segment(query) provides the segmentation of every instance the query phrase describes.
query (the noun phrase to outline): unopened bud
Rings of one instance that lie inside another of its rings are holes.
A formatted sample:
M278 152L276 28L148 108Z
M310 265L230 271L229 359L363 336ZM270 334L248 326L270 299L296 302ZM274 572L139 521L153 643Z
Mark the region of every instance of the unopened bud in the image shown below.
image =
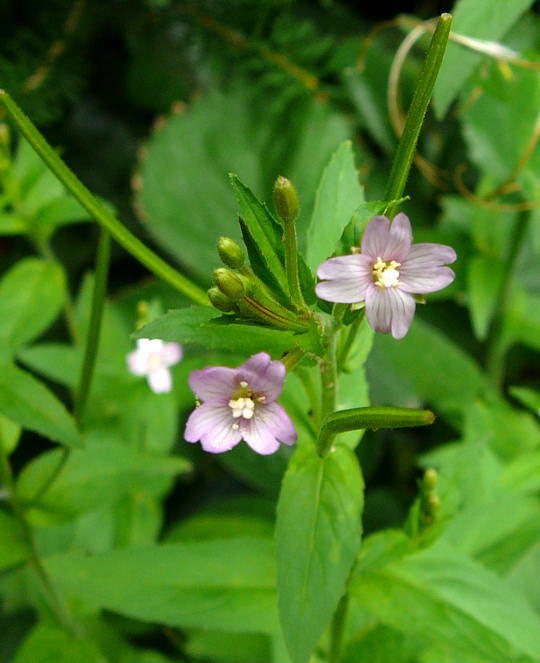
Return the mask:
M242 298L247 293L243 282L239 276L227 268L219 268L213 271L213 279L216 286L221 292L232 300L236 301Z
M430 492L434 490L437 484L438 478L438 473L434 468L430 468L425 471L423 479L424 485L426 489Z
M224 264L232 268L236 268L237 269L243 266L245 258L244 252L240 245L232 239L228 237L220 237L217 247L220 258Z
M433 515L439 510L441 502L440 498L436 495L430 495L427 500L427 505L429 513Z
M296 190L292 183L285 177L279 176L276 180L273 191L275 207L280 217L284 220L290 222L294 221L298 215L300 206L298 195Z
M221 311L226 313L231 312L234 308L234 302L216 287L211 287L207 293L210 301L215 308Z

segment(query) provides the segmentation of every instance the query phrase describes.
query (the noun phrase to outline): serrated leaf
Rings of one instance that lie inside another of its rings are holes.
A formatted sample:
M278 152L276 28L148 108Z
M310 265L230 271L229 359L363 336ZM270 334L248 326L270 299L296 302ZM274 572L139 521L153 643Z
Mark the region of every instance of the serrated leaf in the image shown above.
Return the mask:
M283 252L281 242L282 230L265 206L259 202L248 187L241 183L237 176L230 174L230 180L236 195L240 210L240 222L244 239L250 259L250 263L256 274L270 286L278 287L282 295L286 295L288 291L287 281L284 267L281 256Z
M307 445L298 449L290 464L284 479L278 505L276 530L280 619L285 638L293 663L306 663L329 622L341 596L345 590L345 584L360 545L361 527L360 517L363 501L363 483L356 457L346 446L339 446L324 459L320 458L314 448Z
M64 294L64 275L62 269L58 264L35 258L28 258L21 261L5 274L0 283L0 342L11 349L24 344L36 337L46 329L58 315L62 306Z
M32 430L47 438L61 443L69 447L76 447L81 445L80 437L73 420L63 405L41 382L12 364L4 363L0 366L0 413L27 429Z
M166 341L174 341L199 344L213 350L225 350L245 355L263 351L278 355L298 345L306 345L311 349L317 340L316 334L309 332L298 334L232 321L225 316L217 317L215 310L205 307L193 307L171 311L145 326L136 332L135 338L159 338Z
M92 556L74 554L60 556L46 561L46 567L63 591L93 605L139 620L176 627L250 633L274 633L278 627L276 606L273 543L268 540L249 538L162 545L118 550Z
M317 191L314 210L307 232L307 261L313 272L327 258L333 254L338 243L355 210L364 202L364 193L355 167L351 141L345 141L337 149L324 171Z
M518 19L532 4L532 0L514 0L510 3L506 0L491 0L487 2L478 2L478 0L458 0L453 11L453 20L452 31L466 36L484 40L499 41ZM482 58L480 54L450 42L439 74L434 89L434 106L438 117L442 118L460 90L464 82Z

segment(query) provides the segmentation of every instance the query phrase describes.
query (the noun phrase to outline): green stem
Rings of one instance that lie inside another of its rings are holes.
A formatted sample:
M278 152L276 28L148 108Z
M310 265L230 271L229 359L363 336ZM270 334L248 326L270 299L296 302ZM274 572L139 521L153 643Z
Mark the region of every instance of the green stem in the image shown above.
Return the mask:
M197 304L208 305L208 298L204 291L169 265L138 239L97 200L60 158L21 109L6 91L0 89L0 100L4 105L8 113L26 139L55 175L89 213L101 226L109 231L116 241L158 277L170 284Z
M335 331L330 335L325 356L321 363L321 378L322 382L321 405L321 414L323 421L335 408L336 404L337 382L337 364L336 357L337 335Z
M342 372L346 364L348 356L353 344L360 325L363 319L363 315L359 315L353 322L350 326L345 341L342 346L339 353L338 360L338 372Z
M319 435L318 446L319 455L324 458L329 452L337 434L353 430L391 428L413 427L433 424L435 417L431 411L394 407L361 407L330 413L324 422Z
M101 325L105 303L111 246L110 233L102 227L100 234L97 253L91 312L86 341L84 356L78 386L76 393L74 409L74 418L80 430L85 410L89 394L96 361Z
M32 528L28 522L17 494L15 482L9 461L3 445L3 441L0 436L0 479L7 489L12 510L19 523L28 552L28 561L38 580L49 608L60 625L71 632L75 631L68 613L42 563L37 548Z
M328 663L339 663L343 646L344 636L347 617L349 604L349 598L347 593L340 600L332 621L330 632L330 643L328 655Z
M507 340L504 333L504 321L509 308L511 292L517 260L527 233L531 212L522 212L516 220L510 240L510 244L506 258L502 281L497 296L495 308L496 314L491 324L487 342L486 357L486 368L488 379L495 388L500 390L504 380L505 370L505 358L508 347Z
M283 219L284 236L285 269L292 302L298 309L307 308L302 293L299 277L298 264L298 254L296 225L294 220L289 220Z
M432 93L435 82L442 63L449 36L452 19L451 14L443 13L438 20L414 94L412 102L408 112L404 128L392 166L386 193L386 200L395 200L402 197L412 163L417 142ZM397 206L391 203L385 213L390 219L394 216Z
M299 347L295 347L289 351L281 358L281 362L285 365L287 372L288 373L295 368L305 355L306 351Z

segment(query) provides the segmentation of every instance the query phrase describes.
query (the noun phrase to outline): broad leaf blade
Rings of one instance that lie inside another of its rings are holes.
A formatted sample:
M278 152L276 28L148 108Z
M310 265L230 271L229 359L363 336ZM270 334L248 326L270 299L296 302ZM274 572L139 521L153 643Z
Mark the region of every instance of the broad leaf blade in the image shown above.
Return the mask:
M309 447L299 448L292 460L283 482L279 503L276 529L280 618L285 638L293 663L306 663L322 634L328 625L340 598L344 592L347 579L360 544L361 528L360 517L363 500L363 483L356 457L347 447L339 446L323 460L311 445Z

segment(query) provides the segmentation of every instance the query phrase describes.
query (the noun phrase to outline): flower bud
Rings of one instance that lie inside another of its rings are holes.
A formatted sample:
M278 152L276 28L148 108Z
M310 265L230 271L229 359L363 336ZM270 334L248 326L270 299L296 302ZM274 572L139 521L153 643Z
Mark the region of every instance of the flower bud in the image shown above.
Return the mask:
M213 280L218 289L225 295L233 301L236 301L242 298L246 293L246 289L242 280L240 277L229 269L225 268L219 268L213 271Z
M434 468L430 468L425 471L424 475L423 480L424 485L428 492L432 492L435 488L437 484L438 478L438 473Z
M221 237L218 242L217 246L219 255L223 263L229 267L237 269L243 266L245 258L244 252L240 245L232 239L227 237Z
M285 177L279 176L276 180L273 191L274 197L274 203L279 216L284 220L288 222L294 221L298 215L300 207L298 195L296 190L292 183Z
M207 293L210 301L215 308L223 312L227 313L233 311L234 307L234 302L216 287L211 287Z

